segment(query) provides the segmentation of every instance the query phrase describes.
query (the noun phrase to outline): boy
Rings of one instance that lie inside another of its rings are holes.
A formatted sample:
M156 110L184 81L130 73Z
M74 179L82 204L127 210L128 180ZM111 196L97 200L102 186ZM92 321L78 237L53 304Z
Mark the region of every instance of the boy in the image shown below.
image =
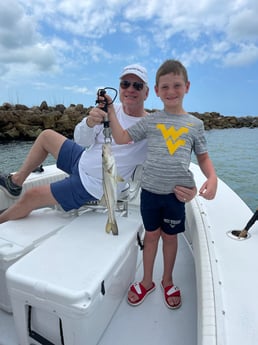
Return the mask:
M217 178L216 173L207 151L203 122L185 111L183 107L184 96L188 93L190 86L186 69L178 60L167 60L159 68L156 74L156 81L155 90L156 94L162 101L164 105L164 110L150 114L126 130L122 129L118 122L112 104L108 109L110 124L115 141L119 144L123 144L147 139L147 158L143 166L141 201L141 213L145 229L143 260L144 273L141 282L132 285L128 293L128 304L135 306L143 302L146 296L155 289L155 284L152 279L154 263L160 237L163 241L163 249L164 267L161 285L163 290L164 300L168 308L175 309L181 307L181 296L179 288L174 285L172 276L177 250L177 234L184 231L185 215L185 200L179 200L173 191L176 185L180 185L191 188L195 186L193 175L189 169L192 150L196 154L199 165L207 180L200 189L199 194L209 200L215 197L217 186Z

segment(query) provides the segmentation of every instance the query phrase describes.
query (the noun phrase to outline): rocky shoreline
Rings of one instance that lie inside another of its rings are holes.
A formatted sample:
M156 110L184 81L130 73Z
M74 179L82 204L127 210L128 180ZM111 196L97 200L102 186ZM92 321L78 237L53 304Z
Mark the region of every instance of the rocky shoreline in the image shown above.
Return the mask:
M4 103L0 108L0 129L1 127L0 138L1 142L17 140L26 141L35 140L40 133L45 129L53 129L69 138L72 138L75 125L83 118L88 115L90 110L93 107L86 108L81 104L76 105L72 104L67 108L61 104L51 107L44 101L38 106L34 106L30 108L25 105L19 104L13 105L9 103ZM247 127L250 128L254 128L258 127L258 116L234 117L236 116L224 116L216 112L206 112L204 113L190 112L195 116L203 121L206 130L216 129L237 128ZM154 111L152 110L145 109L148 111Z

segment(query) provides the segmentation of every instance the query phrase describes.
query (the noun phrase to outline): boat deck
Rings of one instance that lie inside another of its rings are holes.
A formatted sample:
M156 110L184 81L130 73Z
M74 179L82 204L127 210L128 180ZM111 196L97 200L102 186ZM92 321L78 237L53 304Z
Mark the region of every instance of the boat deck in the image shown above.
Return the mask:
M183 345L188 344L197 345L197 308L195 272L194 260L191 249L185 239L184 234L179 235L179 243L178 254L174 272L174 281L180 287L182 295L182 305L180 309L176 310L171 310L166 307L163 301L162 291L160 285L163 265L162 260L162 243L160 242L159 248L155 264L154 275L154 280L156 284L156 290L148 296L144 303L137 307L129 306L124 298L99 342L99 345L107 345L156 344L168 345L172 344ZM15 331L12 315L0 310L0 345L19 345ZM142 252L139 252L139 258L138 267L136 275L136 280L142 279L142 269L141 260Z
M178 310L170 310L165 306L160 285L163 265L162 258L162 243L160 242L158 253L154 269L154 280L157 287L155 291L149 295L144 303L137 307L129 306L124 297L98 344L102 345L161 344L191 345L258 344L258 310L255 303L258 289L258 280L255 275L258 257L258 224L253 225L248 240L231 239L229 235L231 230L241 230L252 215L251 210L243 202L223 181L219 180L217 195L214 200L208 201L198 196L186 205L187 232L179 235L179 246L177 259L174 272L174 283L180 287L182 294L182 307ZM0 345L18 345L13 320L11 315L0 310ZM194 173L198 189L205 179L196 165L192 165L191 169ZM139 200L134 200L129 206L129 215L133 220L138 213L133 211L135 206L138 211ZM136 275L137 282L142 279L141 251L140 251ZM190 246L185 238L191 241L194 250L194 255ZM247 292L243 297L244 288Z

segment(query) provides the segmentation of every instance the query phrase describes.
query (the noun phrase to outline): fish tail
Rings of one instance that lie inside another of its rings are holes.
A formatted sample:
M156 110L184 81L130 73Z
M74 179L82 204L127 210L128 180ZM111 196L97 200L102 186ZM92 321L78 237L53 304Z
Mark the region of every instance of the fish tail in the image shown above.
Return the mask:
M106 232L109 233L110 233L111 230L112 232L113 235L118 235L118 229L117 222L115 221L113 222L107 221L106 228Z

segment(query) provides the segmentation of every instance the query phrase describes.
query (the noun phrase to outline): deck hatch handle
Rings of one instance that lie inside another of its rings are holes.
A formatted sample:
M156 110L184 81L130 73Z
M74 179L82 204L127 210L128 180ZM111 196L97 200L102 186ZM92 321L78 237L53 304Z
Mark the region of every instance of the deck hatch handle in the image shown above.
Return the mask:
M38 342L43 345L55 345L55 344L49 341L49 340L38 333L32 330L31 325L32 306L30 304L28 307L28 332L30 337ZM63 345L65 345L64 341L63 332L62 321L59 317L59 327L61 343Z
M105 294L105 284L104 279L101 283L101 292L104 297Z

